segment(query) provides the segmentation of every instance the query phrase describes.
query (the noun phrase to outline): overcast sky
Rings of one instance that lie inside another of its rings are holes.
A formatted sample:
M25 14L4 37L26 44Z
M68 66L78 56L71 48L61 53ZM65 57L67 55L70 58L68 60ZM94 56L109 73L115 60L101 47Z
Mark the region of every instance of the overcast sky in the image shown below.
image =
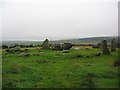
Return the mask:
M0 28L2 31L2 37L0 34L0 38L1 36L3 40L43 40L46 38L51 39L49 40L66 39L79 38L97 36L116 36L118 33L118 1L120 0L1 0L0 7L0 16L1 14L0 21Z

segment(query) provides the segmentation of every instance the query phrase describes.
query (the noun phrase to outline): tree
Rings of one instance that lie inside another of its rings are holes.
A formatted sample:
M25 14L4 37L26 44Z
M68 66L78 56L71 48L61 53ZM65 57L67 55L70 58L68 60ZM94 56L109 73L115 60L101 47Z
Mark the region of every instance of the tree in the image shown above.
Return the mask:
M7 49L8 47L9 46L3 45L2 44L2 49Z

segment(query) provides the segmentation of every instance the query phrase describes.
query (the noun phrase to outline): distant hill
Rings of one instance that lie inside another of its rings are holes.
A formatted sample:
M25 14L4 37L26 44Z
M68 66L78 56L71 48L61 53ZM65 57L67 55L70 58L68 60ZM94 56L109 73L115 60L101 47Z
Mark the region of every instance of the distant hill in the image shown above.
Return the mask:
M90 38L86 38L74 39L64 40L52 41L52 43L67 43L67 42L75 44L96 44L100 42L105 39L108 41L109 44L110 42L113 38L117 39L115 40L118 41L118 37L88 37Z
M112 38L113 38L117 39L115 40L118 41L118 37L87 37L89 38L84 38L74 39L62 40L50 41L50 43L67 43L80 44L96 44L100 42L105 39L108 41L109 44ZM35 45L42 44L42 41L2 41L2 45L10 45L21 44L28 45L32 44Z

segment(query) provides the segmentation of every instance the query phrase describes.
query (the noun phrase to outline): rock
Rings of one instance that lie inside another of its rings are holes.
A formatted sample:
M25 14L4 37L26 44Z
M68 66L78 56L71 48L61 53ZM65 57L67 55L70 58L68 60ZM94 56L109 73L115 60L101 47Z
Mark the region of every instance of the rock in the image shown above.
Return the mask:
M63 43L62 47L63 45L63 50L69 50L72 46L72 44L70 43Z
M62 53L69 53L69 50L63 50Z
M49 40L47 39L43 42L42 47L44 49L50 49L50 47Z
M117 51L116 50L116 46L115 39L112 39L111 44L111 52Z
M79 50L81 48L76 48L78 47L74 48L74 50Z
M63 50L62 45L63 44L52 44L52 49L55 50Z
M52 44L52 49L55 50L69 50L72 46L72 44L70 43L65 43L61 44Z
M34 56L39 56L39 54L35 53L36 54L31 54Z
M30 56L30 54L28 53L22 53L17 56Z
M20 51L20 47L13 47L15 48L10 48L6 49L6 52L16 52Z
M103 54L105 55L106 54L110 54L109 48L108 47L107 40L103 40L101 44L101 49Z

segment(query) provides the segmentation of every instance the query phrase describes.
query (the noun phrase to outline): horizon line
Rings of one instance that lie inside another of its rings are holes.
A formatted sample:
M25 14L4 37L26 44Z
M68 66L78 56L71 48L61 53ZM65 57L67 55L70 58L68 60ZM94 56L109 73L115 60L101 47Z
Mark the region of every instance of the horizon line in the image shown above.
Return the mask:
M75 38L62 39L51 40L49 39L50 38L45 38L44 40L42 40L44 39L40 40L35 39L37 40L33 39L35 40L30 39L32 40L29 40L25 39L27 40L23 39L18 39L14 40L16 39L12 40L14 39L8 40L10 39L6 40L3 39L1 40L0 41L4 42L5 41L43 41L46 39L47 39L51 41L54 41L65 40L78 39L93 38L98 37L119 37L117 36L89 36L87 37Z

